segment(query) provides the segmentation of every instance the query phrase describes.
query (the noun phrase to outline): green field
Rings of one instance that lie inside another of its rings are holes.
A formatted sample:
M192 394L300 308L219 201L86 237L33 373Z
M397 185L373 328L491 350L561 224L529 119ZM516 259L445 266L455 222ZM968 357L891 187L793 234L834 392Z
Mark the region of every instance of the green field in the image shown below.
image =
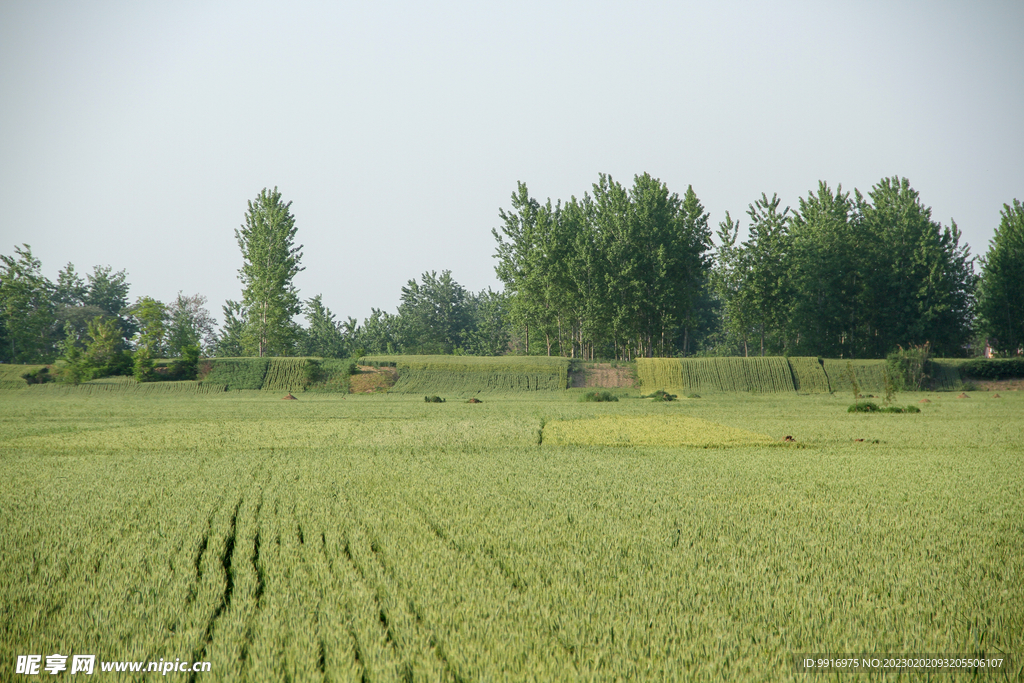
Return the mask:
M792 653L1024 653L1024 394L901 394L904 403L928 397L919 415L848 414L846 395L722 393L664 404L625 396L615 403L578 403L575 391L490 392L476 405L448 395L446 404L426 404L418 393L366 396L308 393L288 402L272 391L141 391L32 387L0 393L0 603L0 660L5 681L18 654L91 653L105 660L193 659L213 662L209 680L375 681L608 680L810 680L790 666ZM1024 680L1020 658L1008 680Z

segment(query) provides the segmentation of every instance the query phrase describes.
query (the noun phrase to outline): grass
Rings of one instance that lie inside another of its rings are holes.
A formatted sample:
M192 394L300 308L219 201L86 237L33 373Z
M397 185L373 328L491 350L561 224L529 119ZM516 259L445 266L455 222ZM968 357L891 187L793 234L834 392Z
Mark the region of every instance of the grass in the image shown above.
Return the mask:
M4 609L0 656L10 667L18 654L95 653L101 659L209 659L217 680L806 680L792 669L791 655L803 652L1024 653L1024 392L1009 392L999 401L980 391L969 401L934 392L918 416L848 414L848 395L708 393L700 401L579 403L574 392L493 392L483 404L424 404L422 394L347 396L307 393L296 403L262 391L138 395L121 390L61 394L33 387L0 393L0 602ZM975 680L967 671L942 680ZM1024 679L1020 662L1007 680Z

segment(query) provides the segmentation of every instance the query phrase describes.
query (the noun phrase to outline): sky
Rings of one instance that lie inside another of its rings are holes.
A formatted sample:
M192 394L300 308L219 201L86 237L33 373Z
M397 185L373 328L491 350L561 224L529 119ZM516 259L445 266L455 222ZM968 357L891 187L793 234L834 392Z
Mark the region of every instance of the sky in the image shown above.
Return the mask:
M501 289L494 273L494 229L519 180L540 200L583 196L604 172L626 185L647 171L681 196L691 184L717 227L727 210L737 218L764 192L794 207L822 181L866 192L883 177L906 177L941 224L955 220L975 256L986 252L1005 203L1024 198L1024 2L828 2L416 2L72 2L5 0L0 15L0 254L27 242L50 279L69 261L81 274L103 264L128 273L132 296L172 301L178 292L205 295L216 318L225 299L241 299L241 255L235 236L251 199L275 186L291 204L305 268L294 280L304 300L319 294L340 320L398 308L402 285L426 272L448 270L467 290Z

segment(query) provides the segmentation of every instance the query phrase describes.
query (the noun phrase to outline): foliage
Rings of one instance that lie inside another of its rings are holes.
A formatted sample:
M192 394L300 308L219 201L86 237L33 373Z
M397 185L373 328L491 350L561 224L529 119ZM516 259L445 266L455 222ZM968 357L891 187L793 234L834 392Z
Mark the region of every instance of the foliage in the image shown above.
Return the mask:
M244 351L243 340L247 310L241 303L229 300L222 307L224 318L224 323L217 337L216 348L216 356L221 357L235 357L242 356Z
M843 193L841 184L834 192L825 182L820 182L817 192L800 199L798 209L793 213L790 225L793 253L791 275L794 296L789 326L797 350L832 357L853 356L861 347L859 321L867 294L866 281L873 267L868 258L869 253L864 247L867 239L848 193Z
M104 318L98 317L88 323L88 336L84 351L78 348L69 329L63 348L64 353L63 362L59 367L59 381L75 384L97 378L130 374L133 370L133 361L131 356L123 347L122 332L117 319L112 317Z
M305 372L305 378L307 382L306 391L321 393L348 393L350 388L351 376L358 371L355 362L350 359L327 359L318 360L308 360Z
M430 396L425 396L424 401L428 403L444 403L445 399L435 395Z
M921 411L919 407L913 405L909 405L905 407L892 405L888 405L880 409L879 412L888 413L920 413Z
M673 352L677 334L694 326L696 305L710 263L704 253L711 247L706 214L691 186L682 200L649 174L635 176L632 188L626 188L602 173L591 194L552 204L550 199L543 205L531 197L521 181L512 197L512 211L499 210L502 227L491 231L497 241L496 272L510 298L510 318L523 333L523 351L529 354L543 337L543 352L593 359L599 351L623 358Z
M167 353L172 357L182 356L188 347L196 347L210 355L216 351L218 340L215 331L216 321L205 307L207 300L205 296L198 294L187 296L179 291L174 301L167 309L168 316L166 334Z
M133 375L137 382L149 382L154 381L157 377L154 367L153 358L148 346L141 346L133 353Z
M225 386L230 390L246 389L255 390L263 387L269 364L269 359L263 358L217 358L210 372L203 382Z
M959 366L961 373L977 379L993 380L1012 379L1024 378L1024 358L1010 358L1006 359L977 359L964 362Z
M322 295L317 295L305 303L304 310L308 326L302 333L299 344L300 354L308 356L316 356L326 358L344 358L348 349L341 324L335 321L335 316L322 302Z
M294 341L295 331L290 319L301 312L301 302L292 281L295 275L304 269L300 266L302 246L293 246L297 228L290 210L291 202L283 203L276 186L272 192L264 188L254 201L249 201L244 225L234 232L243 256L243 265L238 274L243 286L242 306L245 312L245 322L241 335L241 344L246 353L261 357L278 354L287 354Z
M498 356L508 352L511 340L510 317L510 297L504 292L494 292L488 289L475 295L468 295L467 303L470 309L471 324L463 333L464 346L472 355L489 356Z
M150 297L146 296L138 299L128 312L137 331L134 341L137 348L146 348L150 358L164 356L166 352L165 342L166 326L168 317L167 308L164 304Z
M421 282L410 280L402 289L399 315L402 320L401 348L409 352L423 354L450 354L465 342L471 323L471 314L465 289L452 278L450 271L444 270L439 277L435 272L422 273Z
M20 377L25 380L26 384L30 385L37 384L43 384L54 381L54 377L50 372L50 366L44 366L29 370L20 374Z
M1011 205L1004 204L1000 224L990 242L988 251L982 262L982 272L980 280L977 307L980 328L988 335L990 343L997 352L1008 355L1018 354L1024 346L1024 205L1015 198Z
M54 306L50 297L51 283L41 274L41 262L32 255L30 246L24 243L21 247L15 247L15 256L0 255L0 343L0 361L20 363L53 360L53 343L51 332L54 316Z
M580 402L618 402L619 398L615 395L608 391L594 391L582 394L579 399Z
M886 376L894 385L895 390L920 391L929 379L928 371L930 367L931 345L926 342L925 344L905 349L901 347L887 356Z
M858 402L852 405L848 408L848 412L852 413L857 412L865 413L872 412L877 412L880 410L878 405L873 402L864 401L862 402Z
M674 394L671 394L659 389L651 394L646 396L641 396L641 398L648 398L653 399L654 402L668 402L677 400L678 396Z
M188 344L180 348L181 358L173 363L173 372L177 380L196 380L199 371L200 353L200 347L196 344Z
M867 273L869 294L862 309L864 316L861 355L881 356L897 346L919 346L929 342L935 351L945 355L961 355L971 335L971 315L976 279L968 245L960 245L961 234L954 222L946 228L931 220L931 209L923 205L917 192L911 188L907 178L883 178L865 197L856 192L857 211L870 239L866 247L874 267Z
M846 375L850 383L850 385L855 401L861 397L859 384L857 380L856 374L850 361L847 361L846 368ZM883 373L885 372L883 368Z

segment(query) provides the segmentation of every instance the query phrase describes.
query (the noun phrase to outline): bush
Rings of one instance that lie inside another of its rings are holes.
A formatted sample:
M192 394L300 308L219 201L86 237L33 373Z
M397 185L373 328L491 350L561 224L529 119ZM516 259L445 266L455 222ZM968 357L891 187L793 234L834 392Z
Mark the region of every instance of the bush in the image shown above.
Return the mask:
M581 402L616 402L620 399L608 391L604 391L600 392L590 392L582 395L579 400Z
M911 405L906 407L896 406L888 406L883 408L878 412L891 413L921 413L920 408L916 406Z
M912 347L908 349L899 348L887 356L886 362L887 370L896 391L920 391L925 381L929 379L930 359L930 343L925 343L924 345Z
M21 374L20 377L25 380L28 385L41 384L54 381L55 377L50 372L50 366L44 366L33 371L29 371Z
M430 403L442 403L446 400L436 395L434 396L425 396L425 402Z
M199 371L200 351L199 346L190 344L182 347L182 358L174 362L172 366L172 373L177 380L194 380L197 378Z
M1024 358L1012 358L1010 359L989 359L983 360L979 359L967 361L960 366L961 373L977 379L994 380L1024 378Z
M139 347L134 354L133 369L133 375L138 382L150 382L159 379L154 369L154 365L150 350L146 347Z
M302 369L304 382L307 385L313 384L322 381L324 375L321 363L318 361L310 359L306 361L306 362Z
M858 402L852 405L848 408L848 412L852 413L857 412L862 412L866 413L879 411L878 405L872 402L868 402Z
M700 395L695 393L691 393L687 395L688 400L689 399L699 399Z
M653 399L654 402L668 402L677 400L678 396L674 394L670 394L662 390L658 390L647 396L642 396L642 398L648 398Z

